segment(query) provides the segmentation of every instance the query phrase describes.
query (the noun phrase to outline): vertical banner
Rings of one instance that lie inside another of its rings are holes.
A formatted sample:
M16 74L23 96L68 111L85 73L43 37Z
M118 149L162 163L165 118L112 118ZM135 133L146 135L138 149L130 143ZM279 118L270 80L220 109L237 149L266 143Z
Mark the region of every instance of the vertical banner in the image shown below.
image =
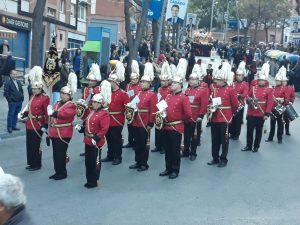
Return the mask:
M185 25L184 24L184 19L186 14L188 2L188 0L168 0L166 15L166 21L171 24L178 24L181 26Z
M163 0L151 0L150 3L148 11L148 15L147 15L149 19L159 19L161 15L162 6L163 4Z

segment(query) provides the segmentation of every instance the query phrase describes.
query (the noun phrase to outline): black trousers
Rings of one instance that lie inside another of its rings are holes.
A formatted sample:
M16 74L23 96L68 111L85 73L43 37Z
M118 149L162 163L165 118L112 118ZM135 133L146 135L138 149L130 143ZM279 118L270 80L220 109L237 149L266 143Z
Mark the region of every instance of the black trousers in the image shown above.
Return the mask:
M233 118L231 123L229 127L229 132L232 138L233 137L238 137L240 136L242 123L243 121L244 109L243 109L239 111Z
M157 149L162 150L163 146L163 143L162 130L155 129L155 145Z
M259 148L260 146L262 135L264 121L263 117L261 117L247 116L247 146L251 148L252 148L253 144L253 134L255 129L255 137L254 144L254 148Z
M127 125L128 131L128 143L133 146L135 145L135 141L134 137L133 126L131 125Z
M93 146L85 144L85 159L86 175L87 183L92 184L97 184L98 179L99 180L101 168L101 148L100 150Z
M41 138L37 135L35 131L33 130L26 129L26 141L27 159L27 164L32 167L36 168L40 168L41 167L42 151L40 151ZM43 133L42 131L38 131L38 132L41 137Z
M76 71L75 73L77 77L77 88L80 89L81 89L80 76L80 71Z
M174 172L178 174L179 174L180 170L181 157L180 156L180 148L182 136L182 134L174 130L162 130L163 140L163 146L165 150L165 162L166 170L169 172Z
M55 173L58 175L67 175L66 164L66 158L67 154L68 144L64 143L60 138L51 138L52 142L53 150L53 158ZM62 139L68 143L70 142L70 138L64 138Z
M122 132L123 126L118 126L116 127L109 127L109 129L106 135L108 147L107 156L110 159L118 159L122 160Z
M281 114L280 116L275 119L275 120L271 118L270 119L270 128L269 139L273 139L273 138L275 134L275 127L277 121L277 136L278 140L282 140L283 130L284 129L283 122L283 117Z
M285 125L284 125L285 127L285 131L286 133L290 133L290 129L289 131L290 125L290 121L286 115L284 114L283 116Z
M202 120L201 122L194 123L196 122L189 123L185 123L184 128L184 154L188 154L197 156L196 151L198 144L200 141L201 132L201 128ZM196 137L195 135L196 124L197 124L197 128Z
M144 166L148 167L147 160L148 162L149 154L149 149L147 149L148 132L142 127L134 127L134 126L132 127L134 136L135 144L135 159L136 163L140 166Z
M225 162L229 161L227 159L229 143L228 134L228 124L224 122L220 123L216 123L212 122L211 125L211 133L212 151L212 155L213 159L215 162L219 162L220 160ZM222 151L221 155L219 154L221 146L222 146Z

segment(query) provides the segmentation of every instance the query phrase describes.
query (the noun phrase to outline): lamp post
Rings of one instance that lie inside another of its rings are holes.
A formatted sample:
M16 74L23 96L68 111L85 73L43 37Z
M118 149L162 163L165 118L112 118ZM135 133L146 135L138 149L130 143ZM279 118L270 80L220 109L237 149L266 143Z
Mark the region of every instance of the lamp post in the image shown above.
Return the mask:
M210 25L210 32L212 32L213 17L214 11L215 0L212 0L211 14Z

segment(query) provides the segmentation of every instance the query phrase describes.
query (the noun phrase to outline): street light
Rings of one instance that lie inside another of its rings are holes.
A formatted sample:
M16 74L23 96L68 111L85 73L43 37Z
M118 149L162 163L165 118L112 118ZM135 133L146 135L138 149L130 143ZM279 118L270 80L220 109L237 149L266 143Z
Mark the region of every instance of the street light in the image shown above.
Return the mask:
M215 2L215 0L212 0L211 14L210 25L210 32L212 32L213 17L214 11L214 5L218 3L219 2Z

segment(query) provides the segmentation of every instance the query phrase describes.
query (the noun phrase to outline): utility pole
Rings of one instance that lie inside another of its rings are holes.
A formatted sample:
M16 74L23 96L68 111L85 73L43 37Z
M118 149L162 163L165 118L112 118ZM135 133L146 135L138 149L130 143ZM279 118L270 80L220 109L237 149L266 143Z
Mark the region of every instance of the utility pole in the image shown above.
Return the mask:
M214 8L215 0L212 0L211 14L210 25L210 32L212 32L213 17L214 12Z
M228 28L228 24L229 10L229 0L227 0L227 7L226 11L225 24L225 44L227 41L227 36Z

